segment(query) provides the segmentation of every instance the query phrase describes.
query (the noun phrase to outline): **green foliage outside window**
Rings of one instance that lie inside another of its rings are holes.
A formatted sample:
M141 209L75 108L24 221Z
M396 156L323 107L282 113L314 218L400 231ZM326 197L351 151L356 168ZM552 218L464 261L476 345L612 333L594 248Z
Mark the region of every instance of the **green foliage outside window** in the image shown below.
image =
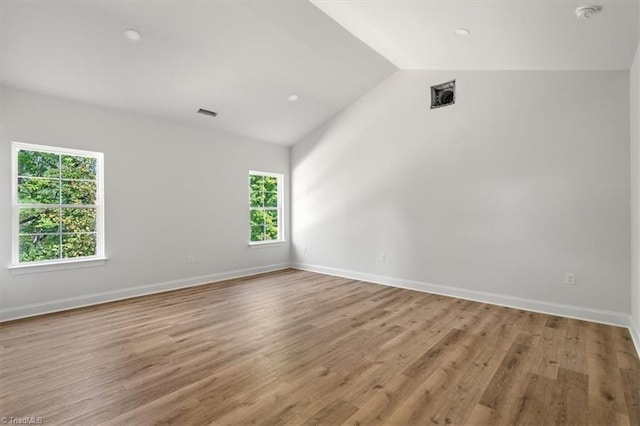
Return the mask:
M275 240L279 239L278 212L279 212L278 199L278 177L250 174L250 215L251 237L252 242Z
M18 150L18 200L19 262L27 262L93 256L97 253L96 233L97 229L97 159L92 157L75 156L30 150Z

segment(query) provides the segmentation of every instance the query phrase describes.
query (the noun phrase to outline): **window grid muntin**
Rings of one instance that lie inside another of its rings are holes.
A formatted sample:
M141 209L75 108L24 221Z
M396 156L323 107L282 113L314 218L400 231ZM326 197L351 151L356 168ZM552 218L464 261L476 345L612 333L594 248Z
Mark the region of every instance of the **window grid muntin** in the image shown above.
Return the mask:
M282 207L283 199L283 175L279 174L266 172L250 171L248 180L249 200L249 240L251 244L255 244L284 241L283 226L283 211ZM253 240L253 228L262 227L262 236L267 235L267 225L265 221L262 225L253 225L252 220L252 211L276 211L277 230L277 234L276 238L271 239ZM252 187L252 176L266 178L271 177L276 179L276 191L266 191L264 184L261 189L254 190ZM276 194L276 202L277 206L265 206L266 201L266 197L262 197L262 206L256 206L252 205L253 193L272 194Z
M12 141L12 186L13 234L12 260L14 265L28 265L64 263L75 260L85 260L104 257L104 219L103 190L104 181L103 166L103 153L22 143ZM32 178L58 181L58 203L19 203L19 182L20 178ZM58 209L58 233L20 233L20 209ZM54 259L27 261L21 261L20 245L21 237L40 236L53 236L58 236L58 257ZM55 154L58 160L57 177L45 176L19 175L19 155L20 151ZM63 232L63 209L95 209L95 220L93 224L94 231ZM64 182L95 182L95 193L91 191L95 204L62 204L62 187ZM86 179L63 177L63 167L62 160L63 156L91 159L95 162L93 172L95 179ZM87 256L65 257L64 252L65 248L63 244L64 237L72 236L75 235L94 235L94 254Z

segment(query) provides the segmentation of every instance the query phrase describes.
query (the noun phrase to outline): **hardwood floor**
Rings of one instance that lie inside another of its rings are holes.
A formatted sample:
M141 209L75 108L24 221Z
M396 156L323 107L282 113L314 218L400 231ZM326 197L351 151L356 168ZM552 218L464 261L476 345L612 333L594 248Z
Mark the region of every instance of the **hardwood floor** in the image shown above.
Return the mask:
M293 270L274 273L7 323L0 326L0 417L40 416L44 424L115 425L171 424L184 425L304 424L391 425L555 425L640 425L640 364L626 329Z

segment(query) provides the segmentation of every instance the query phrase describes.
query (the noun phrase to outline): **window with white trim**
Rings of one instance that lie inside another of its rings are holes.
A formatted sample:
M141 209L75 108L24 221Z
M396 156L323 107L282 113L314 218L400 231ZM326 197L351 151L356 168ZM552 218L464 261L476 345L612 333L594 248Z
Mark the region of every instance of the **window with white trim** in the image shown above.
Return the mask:
M61 263L76 260L100 259L104 257L103 153L13 142L12 147L13 186L12 191L13 223L13 265L19 265Z
M282 200L283 182L283 175L273 173L250 171L249 176L250 225L250 244L257 244L271 242L284 241L283 224L283 204Z

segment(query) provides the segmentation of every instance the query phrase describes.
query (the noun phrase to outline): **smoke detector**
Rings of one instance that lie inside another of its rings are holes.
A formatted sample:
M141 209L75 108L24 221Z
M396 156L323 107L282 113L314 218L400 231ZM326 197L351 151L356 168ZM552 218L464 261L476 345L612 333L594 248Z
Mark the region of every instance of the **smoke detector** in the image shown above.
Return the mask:
M595 5L591 6L583 6L576 9L575 12L578 19L588 19L598 13L602 10L602 7L598 5Z

